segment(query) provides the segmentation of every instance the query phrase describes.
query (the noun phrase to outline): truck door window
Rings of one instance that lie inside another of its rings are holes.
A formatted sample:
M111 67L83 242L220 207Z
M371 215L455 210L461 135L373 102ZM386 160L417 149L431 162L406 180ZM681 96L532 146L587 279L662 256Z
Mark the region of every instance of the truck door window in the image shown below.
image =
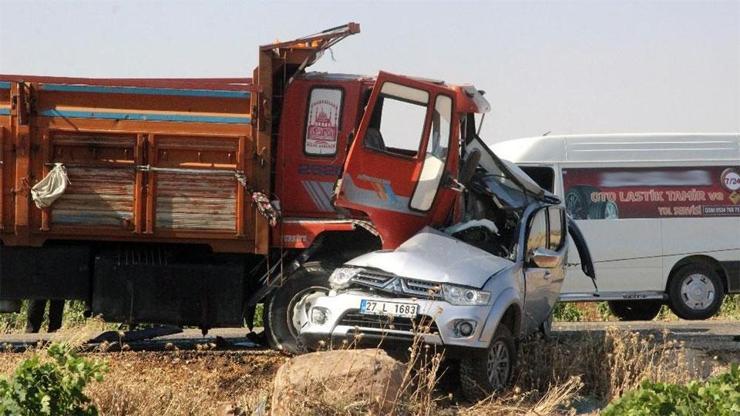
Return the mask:
M304 151L307 155L322 156L334 156L337 151L337 145L340 126L343 92L340 88L312 88L309 103L307 110L304 146Z
M429 98L429 92L389 82L386 82L383 86L364 138L364 145L371 149L397 155L409 157L415 157L418 153L423 132Z
M423 167L410 204L411 208L422 211L426 211L430 209L436 195L445 167L450 139L452 108L452 101L448 96L438 95L436 99L432 117L432 125L426 151Z

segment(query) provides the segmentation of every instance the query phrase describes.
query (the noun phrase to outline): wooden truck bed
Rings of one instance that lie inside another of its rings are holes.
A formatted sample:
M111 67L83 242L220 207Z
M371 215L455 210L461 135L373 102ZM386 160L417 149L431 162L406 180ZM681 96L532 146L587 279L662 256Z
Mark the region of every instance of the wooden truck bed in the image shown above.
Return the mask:
M255 168L252 128L252 83L250 79L159 80L109 80L8 76L0 76L0 187L0 236L4 244L39 246L48 240L111 240L201 243L211 245L216 251L237 252L255 252L256 228L255 213L240 179L249 184L261 170ZM63 196L47 209L36 208L29 190L50 171L55 163L64 163L70 183Z

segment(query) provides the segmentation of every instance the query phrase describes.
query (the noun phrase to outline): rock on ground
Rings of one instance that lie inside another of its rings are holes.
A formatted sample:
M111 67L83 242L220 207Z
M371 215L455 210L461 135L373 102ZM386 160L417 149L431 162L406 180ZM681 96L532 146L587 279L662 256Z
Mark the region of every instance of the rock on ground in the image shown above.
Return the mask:
M280 367L274 379L271 410L272 416L311 414L323 410L336 410L344 414L348 410L363 410L378 414L386 414L390 412L397 397L400 393L406 368L403 364L388 356L385 351L378 349L363 349L359 350L339 350L311 353L293 358Z

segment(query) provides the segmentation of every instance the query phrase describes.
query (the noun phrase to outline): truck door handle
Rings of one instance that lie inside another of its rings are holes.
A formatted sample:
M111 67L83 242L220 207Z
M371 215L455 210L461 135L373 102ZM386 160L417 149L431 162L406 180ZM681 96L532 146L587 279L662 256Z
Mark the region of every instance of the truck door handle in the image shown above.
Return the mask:
M543 275L543 277L545 280L549 280L551 276L551 272L548 270L546 270Z

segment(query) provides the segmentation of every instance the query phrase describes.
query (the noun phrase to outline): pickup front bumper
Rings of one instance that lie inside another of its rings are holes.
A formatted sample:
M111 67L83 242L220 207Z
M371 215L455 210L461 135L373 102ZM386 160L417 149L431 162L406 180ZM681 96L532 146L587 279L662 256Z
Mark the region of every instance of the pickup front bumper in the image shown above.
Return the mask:
M491 306L456 306L441 300L409 298L386 297L357 290L338 293L332 291L328 295L315 298L308 315L308 321L301 330L301 336L305 344L313 348L320 347L322 341L333 347L340 346L345 343L366 346L382 346L387 347L401 343L411 343L417 337L427 344L449 347L487 348L490 341L483 334L494 332L484 330L487 324L495 326L499 323L490 318ZM411 304L419 305L416 318L393 317L363 314L359 311L362 300ZM465 335L461 328L463 321L474 327L469 335Z

